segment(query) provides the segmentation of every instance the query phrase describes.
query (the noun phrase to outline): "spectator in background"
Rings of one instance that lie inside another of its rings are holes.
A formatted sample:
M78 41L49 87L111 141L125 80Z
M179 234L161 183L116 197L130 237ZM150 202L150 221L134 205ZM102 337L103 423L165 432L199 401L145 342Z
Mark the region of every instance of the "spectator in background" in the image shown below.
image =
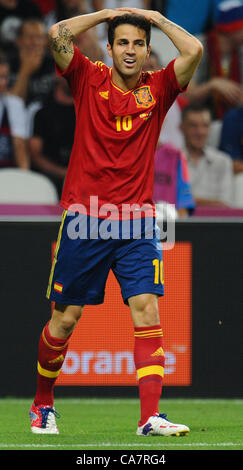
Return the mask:
M16 44L17 48L14 56L11 57L10 64L11 73L10 76L10 92L20 97L24 100L27 107L27 118L28 134L31 135L32 123L35 112L41 107L45 99L53 88L55 77L55 66L52 58L48 51L47 34L44 24L40 19L29 19L22 22L17 35Z
M204 106L196 106L191 105L183 109L182 114L182 122L181 126L185 141L185 147L182 149L187 158L192 192L194 198L197 205L210 206L231 206L233 201L233 177L232 160L228 155L212 147L206 145L210 129L211 121L211 115L209 110Z
M242 103L240 107L230 110L225 116L223 122L221 137L220 146L220 150L224 151L230 155L233 161L234 174L243 173L243 96L241 104Z
M179 217L184 217L188 215L195 206L195 203L192 195L187 162L186 158L181 151L177 149L170 144L159 144L155 154L154 192L153 197L155 203L157 204L162 202L174 205Z
M238 104L242 91L243 75L242 64L243 30L243 4L242 0L228 0L220 3L218 7L215 27L207 36L207 40L204 57L195 75L188 88L187 95L191 103L206 102L212 110L214 119L222 119L226 111Z
M6 48L11 47L14 42L16 38L16 34L23 20L34 17L41 19L42 15L40 8L31 0L0 0L0 45L4 48L6 53Z
M16 96L8 94L7 90L9 73L9 66L7 60L0 56L0 168L7 167L17 167L25 169L29 169L29 161L26 146L26 118L23 100Z
M11 68L11 91L15 94L23 98L27 106L34 101L42 102L51 90L54 83L54 72L55 72L53 60L48 52L47 41L47 34L43 21L36 19L29 19L23 21L18 31L16 42L17 49L15 55L10 62Z
M44 105L36 114L34 120L33 136L29 140L29 146L33 170L36 170L49 177L55 185L60 197L73 143L75 123L75 113L72 96L66 80L61 77L57 77L55 87L49 98Z

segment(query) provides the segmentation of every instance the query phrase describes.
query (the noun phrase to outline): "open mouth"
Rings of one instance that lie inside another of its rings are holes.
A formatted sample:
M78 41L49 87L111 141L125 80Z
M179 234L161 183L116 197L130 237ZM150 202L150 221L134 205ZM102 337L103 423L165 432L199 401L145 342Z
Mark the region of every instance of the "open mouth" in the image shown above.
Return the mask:
M125 58L124 61L126 67L131 68L136 64L136 60L134 59L129 58Z

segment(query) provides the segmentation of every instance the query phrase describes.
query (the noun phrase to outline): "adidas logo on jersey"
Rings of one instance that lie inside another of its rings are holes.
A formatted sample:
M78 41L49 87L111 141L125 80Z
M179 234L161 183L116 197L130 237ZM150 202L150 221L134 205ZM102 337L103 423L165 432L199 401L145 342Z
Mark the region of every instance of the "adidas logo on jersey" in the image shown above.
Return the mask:
M103 98L107 100L109 99L109 89L108 91L100 92L99 91L99 95Z

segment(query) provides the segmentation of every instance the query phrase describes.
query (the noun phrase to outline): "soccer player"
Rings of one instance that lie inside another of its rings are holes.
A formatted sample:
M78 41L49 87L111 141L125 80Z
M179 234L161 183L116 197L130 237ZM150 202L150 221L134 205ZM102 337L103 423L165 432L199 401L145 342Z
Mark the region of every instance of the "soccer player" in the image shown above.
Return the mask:
M33 404L30 411L31 429L33 433L58 433L55 417L53 387L63 364L72 332L80 318L85 305L102 303L107 277L111 268L120 285L123 302L130 307L134 328L134 361L137 372L141 411L137 429L137 435L183 435L189 432L188 426L170 423L164 414L158 413L164 372L164 355L158 303L158 297L164 294L162 252L156 229L153 193L154 155L162 123L166 113L178 94L186 88L202 56L202 45L197 39L155 11L128 8L112 10L107 9L65 20L53 25L50 30L50 43L58 74L66 78L73 94L76 113L76 127L73 147L61 200L64 209L46 296L56 303L51 318L43 329L39 343L37 389ZM73 38L102 22L108 22L108 52L113 60L113 67L109 68L103 63L93 63L73 45ZM142 72L143 65L150 51L151 24L155 25L171 39L179 51L179 56L164 69L155 73ZM145 224L152 220L150 228Z

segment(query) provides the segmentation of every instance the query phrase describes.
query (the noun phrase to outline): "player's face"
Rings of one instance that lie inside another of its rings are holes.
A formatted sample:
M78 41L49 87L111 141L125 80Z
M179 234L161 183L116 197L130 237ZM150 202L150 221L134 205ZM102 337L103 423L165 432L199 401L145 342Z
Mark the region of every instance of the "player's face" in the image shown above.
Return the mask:
M127 78L138 75L141 71L144 63L150 51L150 46L147 48L146 39L146 32L143 30L132 25L126 24L118 26L115 30L115 36L113 46L108 45L108 53L113 59L114 68L123 76Z

